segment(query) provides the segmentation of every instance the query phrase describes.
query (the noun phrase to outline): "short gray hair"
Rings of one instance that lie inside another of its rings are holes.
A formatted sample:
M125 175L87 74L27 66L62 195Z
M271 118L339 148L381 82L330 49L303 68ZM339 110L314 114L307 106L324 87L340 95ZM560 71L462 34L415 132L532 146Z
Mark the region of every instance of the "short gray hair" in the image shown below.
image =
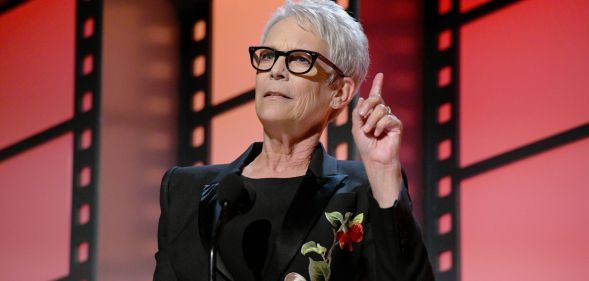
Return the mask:
M285 4L276 10L267 23L261 38L261 43L263 44L270 29L278 22L289 17L294 17L299 25L309 25L320 38L325 41L328 47L329 53L324 55L328 58L343 71L345 75L351 77L354 81L356 85L356 91L358 91L367 74L368 68L370 62L368 48L368 41L361 25L340 6L334 2L329 0L303 0L297 1L287 0Z

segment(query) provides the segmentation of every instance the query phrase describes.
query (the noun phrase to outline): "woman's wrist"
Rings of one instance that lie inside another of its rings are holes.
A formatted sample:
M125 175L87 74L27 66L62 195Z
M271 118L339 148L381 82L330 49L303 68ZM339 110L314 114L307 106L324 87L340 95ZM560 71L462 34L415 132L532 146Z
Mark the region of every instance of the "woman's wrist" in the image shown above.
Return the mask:
M365 163L365 168L372 191L373 196L381 208L388 208L392 207L399 196L402 186L402 175L400 162L385 165L377 163Z

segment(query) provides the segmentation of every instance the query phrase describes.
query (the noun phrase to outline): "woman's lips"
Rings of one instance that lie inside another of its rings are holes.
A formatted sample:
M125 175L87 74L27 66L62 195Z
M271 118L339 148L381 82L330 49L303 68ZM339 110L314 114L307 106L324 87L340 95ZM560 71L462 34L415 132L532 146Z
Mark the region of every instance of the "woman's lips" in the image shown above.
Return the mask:
M290 97L280 92L271 91L264 93L264 97L279 97L288 99L292 99Z

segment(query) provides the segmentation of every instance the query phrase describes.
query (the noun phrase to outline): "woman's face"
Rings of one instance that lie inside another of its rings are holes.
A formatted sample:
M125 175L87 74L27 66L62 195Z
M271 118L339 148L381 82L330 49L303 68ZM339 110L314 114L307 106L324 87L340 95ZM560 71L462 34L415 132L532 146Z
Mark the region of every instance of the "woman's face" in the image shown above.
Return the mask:
M278 128L286 132L307 133L313 129L321 129L326 123L331 112L330 103L334 91L328 85L329 74L331 70L325 63L317 59L312 69L304 74L294 74L289 72L285 64L285 56L280 56L270 71L258 72L256 78L255 97L257 114L265 129ZM300 27L294 18L287 18L275 24L268 32L263 45L281 51L288 51L296 49L315 51L327 56L328 50L326 43L313 33Z

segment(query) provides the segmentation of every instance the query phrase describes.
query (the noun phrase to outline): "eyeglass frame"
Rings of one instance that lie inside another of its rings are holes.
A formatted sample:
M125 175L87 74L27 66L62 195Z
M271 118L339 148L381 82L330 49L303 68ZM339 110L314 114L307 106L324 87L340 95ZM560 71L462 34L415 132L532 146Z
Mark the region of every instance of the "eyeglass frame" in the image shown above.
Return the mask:
M270 71L273 67L280 56L284 56L286 61L291 53L298 52L305 52L311 55L312 60L309 69L303 72L295 72L291 70L287 60L285 64L288 71L294 74L305 74L309 72L313 67L318 57L320 59L334 70L339 75L342 77L346 77L342 70L327 58L321 54L317 52L308 50L301 49L297 49L291 50L285 52L274 49L270 47L264 46L250 46L249 49L250 58L250 62L253 68L259 71ZM254 52L260 49L265 49L273 51L275 55L274 60L271 66L267 69L263 70L258 68L254 65Z

